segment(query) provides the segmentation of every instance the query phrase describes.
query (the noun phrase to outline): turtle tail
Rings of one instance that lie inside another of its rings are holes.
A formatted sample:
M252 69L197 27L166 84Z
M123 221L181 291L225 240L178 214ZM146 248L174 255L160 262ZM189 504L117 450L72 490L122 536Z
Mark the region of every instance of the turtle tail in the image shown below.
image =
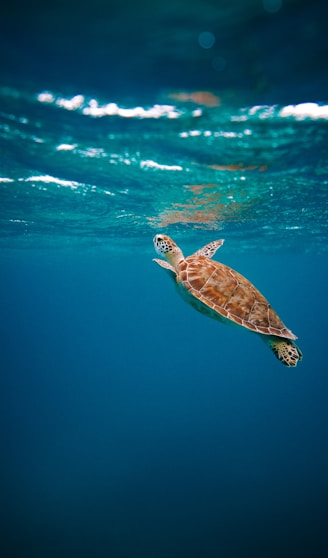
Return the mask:
M298 361L302 360L303 355L301 351L293 341L287 338L283 338L275 336L269 336L267 337L262 337L268 346L273 352L278 359L285 365L290 367L294 367L297 365Z

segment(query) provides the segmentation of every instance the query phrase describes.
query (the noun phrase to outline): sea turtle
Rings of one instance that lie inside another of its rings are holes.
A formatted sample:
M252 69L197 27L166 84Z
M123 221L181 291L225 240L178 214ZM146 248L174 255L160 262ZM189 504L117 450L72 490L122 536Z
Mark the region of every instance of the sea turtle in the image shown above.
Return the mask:
M203 314L227 324L240 326L260 335L263 340L272 350L277 358L284 364L288 366L296 366L298 361L302 359L302 353L293 341L296 337L284 324L261 293L243 276L229 267L219 262L210 259L222 245L224 241L220 240L213 241L191 255L185 258L181 250L171 238L163 234L157 234L153 240L155 249L158 254L164 256L166 260L154 259L157 264L166 269L175 280L179 293L183 299Z

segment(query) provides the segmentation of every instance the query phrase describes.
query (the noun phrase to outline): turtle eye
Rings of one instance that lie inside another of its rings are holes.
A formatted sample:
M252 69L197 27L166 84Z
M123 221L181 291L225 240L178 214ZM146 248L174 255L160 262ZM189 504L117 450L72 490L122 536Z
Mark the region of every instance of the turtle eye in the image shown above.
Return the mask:
M156 246L160 246L163 241L163 237L161 235L157 235L154 237L154 241L156 245Z

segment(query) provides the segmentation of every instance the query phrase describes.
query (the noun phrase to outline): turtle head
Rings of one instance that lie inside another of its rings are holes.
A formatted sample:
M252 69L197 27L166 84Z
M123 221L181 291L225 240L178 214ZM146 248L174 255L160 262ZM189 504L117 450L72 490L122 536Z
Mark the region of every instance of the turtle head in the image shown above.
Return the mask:
M181 250L177 245L169 236L162 234L156 234L153 240L154 246L157 253L162 256L175 268L180 261L184 259L183 254Z

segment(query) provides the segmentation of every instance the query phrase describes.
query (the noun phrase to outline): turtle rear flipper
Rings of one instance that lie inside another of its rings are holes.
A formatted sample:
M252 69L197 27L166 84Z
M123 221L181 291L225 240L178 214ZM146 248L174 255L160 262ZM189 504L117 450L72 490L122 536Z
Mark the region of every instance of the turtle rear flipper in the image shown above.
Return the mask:
M289 339L272 336L267 336L269 337L261 336L264 341L271 349L275 355L281 362L287 366L291 367L295 367L297 365L298 361L302 360L303 355L301 351L293 341Z

